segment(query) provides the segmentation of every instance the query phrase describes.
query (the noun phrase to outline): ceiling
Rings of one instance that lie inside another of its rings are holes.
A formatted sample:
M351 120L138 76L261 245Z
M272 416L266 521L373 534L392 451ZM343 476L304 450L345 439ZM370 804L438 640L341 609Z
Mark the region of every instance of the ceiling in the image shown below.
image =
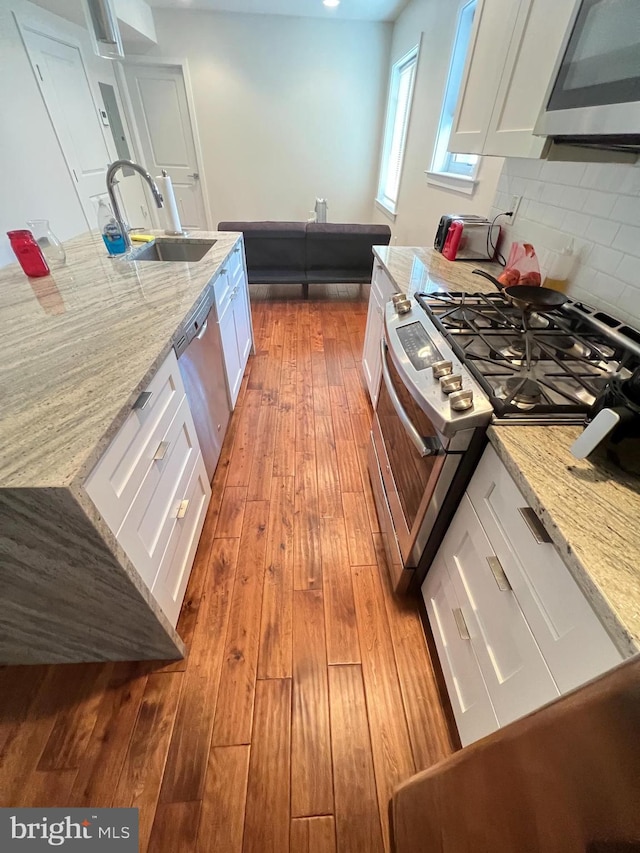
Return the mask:
M338 8L328 8L322 5L322 0L147 0L150 6L156 8L191 9L261 14L271 14L332 19L342 19L380 21L393 21L407 4L408 0L342 0Z

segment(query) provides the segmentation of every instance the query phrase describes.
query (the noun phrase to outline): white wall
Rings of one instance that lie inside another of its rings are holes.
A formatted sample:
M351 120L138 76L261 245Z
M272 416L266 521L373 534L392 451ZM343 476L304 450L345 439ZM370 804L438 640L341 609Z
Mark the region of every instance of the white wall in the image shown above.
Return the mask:
M30 4L18 2L0 3L0 266L16 262L5 234L8 230L26 228L26 219L48 218L55 233L63 240L87 230L87 224L36 82L11 11L26 11Z
M13 13L18 15L22 23L34 24L43 31L79 44L96 104L100 102L98 80L116 85L112 63L93 54L86 30L24 0L11 0L0 4L0 165L0 267L16 261L5 233L9 230L26 228L26 219L49 218L53 232L63 241L95 227L95 221L87 222L22 41ZM144 225L149 223L140 206L146 211L146 203L139 178L133 175L120 185L130 205L127 213L132 224ZM116 153L110 133L106 130L105 135L111 158L115 159ZM99 121L94 114L87 120Z
M330 221L370 222L379 145L391 28L390 24L257 15L155 9L158 46L144 55L175 59L188 58L213 224L223 219L306 220L317 196L328 198Z
M395 23L391 48L391 59L387 72L386 87L391 65L416 45L422 32L422 40L395 223L378 208L374 207L374 221L389 224L392 229L394 241L401 245L431 245L441 214L454 212L488 214L496 189L503 162L502 158L486 157L482 160L475 192L472 196L428 184L424 171L430 168L440 116L459 8L465 0L411 0ZM376 164L376 187L378 168Z
M557 252L567 245L573 236L579 259L570 280L569 295L609 312L640 330L640 165L546 162L509 158L505 163L494 204L494 214L506 209L513 194L521 195L522 199L514 226L506 229L503 252L508 250L512 240L527 241L533 244L539 257L543 274L547 271Z

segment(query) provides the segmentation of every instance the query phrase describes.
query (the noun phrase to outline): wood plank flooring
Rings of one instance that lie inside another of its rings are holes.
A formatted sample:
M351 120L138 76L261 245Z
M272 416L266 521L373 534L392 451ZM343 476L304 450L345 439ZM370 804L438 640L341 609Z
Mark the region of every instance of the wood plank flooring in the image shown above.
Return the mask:
M251 288L257 354L251 357L214 481L212 499L178 627L189 649L186 661L0 668L0 806L138 806L142 853L389 853L387 805L395 784L449 755L453 749L415 603L392 594L366 467L366 450L371 412L360 365L369 287L316 286L305 301L296 287Z

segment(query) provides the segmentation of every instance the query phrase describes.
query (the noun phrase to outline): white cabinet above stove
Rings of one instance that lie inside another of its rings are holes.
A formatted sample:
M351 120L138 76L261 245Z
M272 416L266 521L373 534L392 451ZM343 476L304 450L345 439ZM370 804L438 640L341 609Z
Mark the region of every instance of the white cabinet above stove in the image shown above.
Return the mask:
M532 135L534 130L575 4L575 0L478 0L471 39L448 149L456 153L537 158L543 155L547 138Z

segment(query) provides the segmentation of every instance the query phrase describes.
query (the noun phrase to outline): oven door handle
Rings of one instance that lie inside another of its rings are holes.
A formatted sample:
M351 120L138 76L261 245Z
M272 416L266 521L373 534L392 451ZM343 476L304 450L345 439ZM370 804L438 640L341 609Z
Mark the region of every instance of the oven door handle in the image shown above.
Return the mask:
M437 455L439 451L439 447L435 445L431 445L426 442L416 429L403 407L394 387L388 368L386 361L386 355L387 347L384 337L381 340L381 355L382 375L385 385L393 406L407 434L419 453L421 457L425 457Z

